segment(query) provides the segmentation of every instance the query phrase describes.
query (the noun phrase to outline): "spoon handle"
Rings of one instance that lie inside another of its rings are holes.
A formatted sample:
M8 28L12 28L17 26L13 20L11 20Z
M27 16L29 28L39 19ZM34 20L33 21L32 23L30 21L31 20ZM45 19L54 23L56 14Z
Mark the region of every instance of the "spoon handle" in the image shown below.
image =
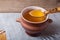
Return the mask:
M57 7L57 12L60 12L60 7Z
M55 8L45 11L46 16L48 14L52 14L58 12L60 12L60 7L56 7L58 8Z

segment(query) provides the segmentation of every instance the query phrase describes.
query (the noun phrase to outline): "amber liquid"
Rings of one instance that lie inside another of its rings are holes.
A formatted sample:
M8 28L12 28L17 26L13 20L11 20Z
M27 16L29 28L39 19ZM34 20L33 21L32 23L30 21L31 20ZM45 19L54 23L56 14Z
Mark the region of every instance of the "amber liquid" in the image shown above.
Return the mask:
M39 18L33 17L30 15L29 14L30 11L33 11L31 10L26 12L23 14L23 16L24 18L30 21L35 22L40 22L45 20L46 18L46 16L40 17L41 18L37 17Z
M5 32L1 32L0 30L0 40L6 40L6 33Z

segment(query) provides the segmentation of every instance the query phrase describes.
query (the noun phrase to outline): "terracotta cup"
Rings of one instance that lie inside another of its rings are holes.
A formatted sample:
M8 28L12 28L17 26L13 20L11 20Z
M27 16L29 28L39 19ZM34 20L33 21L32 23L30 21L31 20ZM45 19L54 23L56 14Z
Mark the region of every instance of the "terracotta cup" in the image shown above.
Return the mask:
M6 39L6 35L5 31L1 30L0 31L0 40L8 40Z
M16 20L21 23L22 27L26 30L24 31L31 36L36 36L40 34L42 30L43 32L44 28L45 30L46 28L49 23L48 16L47 16L45 20L41 22L33 22L26 20L23 16L24 13L25 15L25 11L26 12L33 9L38 9L43 11L41 12L47 11L45 9L40 7L35 6L31 6L24 8L21 12L21 17Z

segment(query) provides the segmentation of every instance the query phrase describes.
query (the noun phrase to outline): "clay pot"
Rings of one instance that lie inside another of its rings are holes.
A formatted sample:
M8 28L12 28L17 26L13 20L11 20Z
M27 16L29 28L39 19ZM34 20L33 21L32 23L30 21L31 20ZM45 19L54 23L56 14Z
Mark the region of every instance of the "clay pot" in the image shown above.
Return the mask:
M41 32L42 31L45 29L46 29L47 25L49 25L50 22L51 24L51 20L47 18L49 17L47 16L46 20L45 20L42 22L33 22L26 20L23 16L24 12L25 12L32 8L33 9L41 9L43 12L47 10L44 9L39 7L32 6L34 7L30 6L32 7L28 7L23 10L22 10L21 14L22 12L22 16L16 20L20 23L21 23L22 27L24 28L26 33L31 36L39 36L39 35Z
M26 22L21 18L19 18L18 17L17 22L21 23L22 27L24 28L26 33L31 36L35 36L33 37L39 36L41 32L45 30L47 27L52 21L51 19L48 19L46 22L38 24L34 24Z

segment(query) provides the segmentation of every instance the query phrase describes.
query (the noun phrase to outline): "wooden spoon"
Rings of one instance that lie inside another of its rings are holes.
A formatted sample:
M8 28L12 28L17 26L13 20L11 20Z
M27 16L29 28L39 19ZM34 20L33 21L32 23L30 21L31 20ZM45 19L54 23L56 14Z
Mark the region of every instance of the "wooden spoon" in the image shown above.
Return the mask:
M49 14L53 14L57 12L60 12L60 7L56 7L58 8L55 8L45 11L44 14L42 14L43 12L40 11L42 10L36 10L29 12L29 16L30 15L33 17L40 17L47 16ZM33 12L34 14L34 15L32 14ZM34 13L34 12L35 12L36 13ZM38 14L39 13L41 14Z
M46 14L44 15L53 14L57 12L60 12L60 7L56 7L58 8L55 8L48 10L44 12Z

